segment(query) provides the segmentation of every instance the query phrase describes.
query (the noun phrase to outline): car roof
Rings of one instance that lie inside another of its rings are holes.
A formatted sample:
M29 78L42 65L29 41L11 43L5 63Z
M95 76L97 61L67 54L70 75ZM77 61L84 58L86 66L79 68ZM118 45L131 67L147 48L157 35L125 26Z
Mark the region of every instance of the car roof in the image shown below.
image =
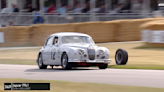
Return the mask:
M87 36L91 37L89 35L81 33L75 32L58 32L60 33L55 33L50 36L56 36L60 37L67 36Z

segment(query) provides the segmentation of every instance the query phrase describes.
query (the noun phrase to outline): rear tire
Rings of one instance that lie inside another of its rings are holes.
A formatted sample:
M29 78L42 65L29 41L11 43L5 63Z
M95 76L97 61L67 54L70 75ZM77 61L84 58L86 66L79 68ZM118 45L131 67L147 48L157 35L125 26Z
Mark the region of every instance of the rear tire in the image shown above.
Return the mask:
M42 54L40 54L38 60L38 65L39 69L47 69L47 65L44 65L43 63Z
M127 51L122 49L118 49L116 52L115 59L117 65L126 65L128 61L128 55Z
M108 64L103 64L105 65L100 65L98 66L100 70L101 69L106 69L108 66Z
M72 68L71 66L68 62L68 57L66 53L63 53L62 56L61 61L62 65L62 69L67 70L73 69Z

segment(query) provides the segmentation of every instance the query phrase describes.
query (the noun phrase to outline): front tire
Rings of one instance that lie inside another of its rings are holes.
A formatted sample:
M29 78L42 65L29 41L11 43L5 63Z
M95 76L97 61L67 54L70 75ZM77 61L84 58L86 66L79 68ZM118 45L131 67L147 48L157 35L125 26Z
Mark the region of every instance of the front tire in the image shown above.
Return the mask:
M43 63L42 54L40 54L38 60L38 65L39 69L47 69L47 65L44 65Z
M100 70L101 69L106 69L108 66L108 64L103 64L105 65L100 65L98 66Z
M63 53L62 56L61 61L62 65L62 69L67 70L73 69L72 68L71 66L68 62L68 57L66 53Z

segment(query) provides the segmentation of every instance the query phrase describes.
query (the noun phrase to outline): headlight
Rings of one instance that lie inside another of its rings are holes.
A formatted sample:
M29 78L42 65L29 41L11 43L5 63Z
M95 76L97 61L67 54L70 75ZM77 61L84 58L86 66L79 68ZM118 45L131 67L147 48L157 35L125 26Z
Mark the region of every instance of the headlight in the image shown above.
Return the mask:
M99 52L100 56L101 55L105 54L105 51L101 50Z
M79 52L80 55L83 55L84 54L84 50L80 49Z

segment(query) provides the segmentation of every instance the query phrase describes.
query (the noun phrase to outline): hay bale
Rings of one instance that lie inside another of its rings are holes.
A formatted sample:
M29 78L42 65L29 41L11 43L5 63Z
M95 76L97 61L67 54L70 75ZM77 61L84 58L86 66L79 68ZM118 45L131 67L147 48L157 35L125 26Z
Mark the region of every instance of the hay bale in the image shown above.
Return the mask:
M125 19L127 20L117 20L115 21L116 23L115 27L116 25L115 29L116 28L114 32L115 32L114 40L117 42L124 41L128 41L129 36L131 36L130 32L129 31L128 29L127 31L128 27L127 25L130 21L130 19Z
M137 41L141 39L141 32L140 28L146 28L154 30L163 30L163 21L160 23L158 22L158 25L155 25L154 21L151 25L151 23L142 25L142 27L139 27L141 24L149 22L156 20L162 20L164 19L164 18L147 18L145 19L131 19L119 20L103 22L89 22L81 23L61 24L37 24L37 25L18 27L20 26L14 27L16 26L10 27L0 28L0 32L4 32L5 42L0 44L0 46L20 46L30 44L30 45L41 46L43 45L48 36L54 33L61 32L77 32L84 33L89 35L93 38L95 42L112 42L133 41Z
M25 27L27 26L24 27L20 26L22 27L16 26L11 26L13 27L8 27L0 28L0 32L4 32L4 43L1 43L0 45L1 47L6 46L20 46L29 45L30 44L29 41L29 31L30 27Z
M50 36L52 34L60 32L75 32L75 29L73 24L37 24L39 25L34 25L31 27L30 34L30 41L33 45L38 46L44 46L42 45L46 42L45 41L49 35Z
M14 36L14 40L18 42L29 42L30 38L29 40L29 31L31 27L27 26L15 26L13 27L9 27L10 30L15 32Z
M164 20L155 20L157 21L153 21L145 23L140 26L140 30L144 29L155 30L163 30L164 28L163 29L164 21Z
M117 36L116 41L120 42L121 41L137 41L141 40L141 32L139 26L143 24L144 23L145 23L156 20L163 20L164 18L146 18L142 19L137 19L123 20L119 20L121 21L117 20L119 21L117 25L118 26L117 28L118 32L117 30L118 36L118 38Z
M10 29L6 27L2 28L0 28L0 32L3 32L4 34L4 43L0 43L0 47L8 46L9 45L13 43L12 37L12 33L8 30Z
M146 42L145 46L146 45L152 47L164 47L164 20L159 20L157 21L152 21L144 24L140 26L140 30L148 30L150 31L149 35L152 36L147 39L150 41ZM159 40L154 42L151 41L155 39L155 40ZM153 32L159 32L157 33L153 34L155 33ZM156 38L153 38L154 37Z
M116 22L112 22L114 21L110 22L90 22L82 23L78 23L74 24L76 25L76 32L84 33L90 35L96 43L101 42L113 42L114 40L114 36L115 36L114 32L116 28L115 27Z

